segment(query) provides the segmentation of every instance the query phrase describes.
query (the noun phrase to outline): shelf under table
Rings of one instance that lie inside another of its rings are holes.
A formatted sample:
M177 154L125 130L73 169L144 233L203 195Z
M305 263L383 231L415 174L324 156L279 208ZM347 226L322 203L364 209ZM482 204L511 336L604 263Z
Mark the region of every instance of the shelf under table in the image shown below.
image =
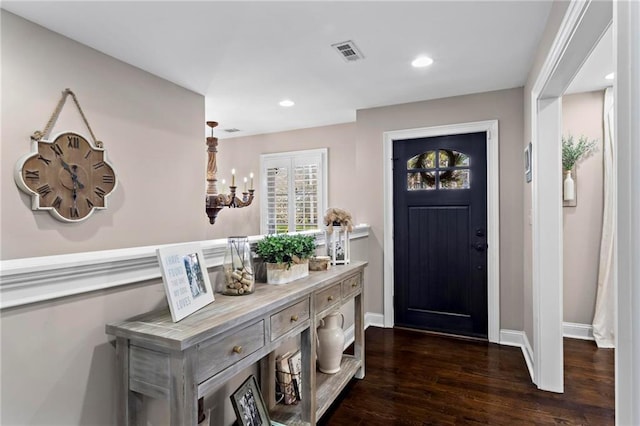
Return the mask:
M353 377L362 364L360 360L351 355L344 354L342 358L340 371L334 374L325 374L316 370L316 398L317 402L316 417L318 421L331 405ZM299 405L293 405L277 404L270 414L273 420L287 425L298 426L310 424L302 421Z

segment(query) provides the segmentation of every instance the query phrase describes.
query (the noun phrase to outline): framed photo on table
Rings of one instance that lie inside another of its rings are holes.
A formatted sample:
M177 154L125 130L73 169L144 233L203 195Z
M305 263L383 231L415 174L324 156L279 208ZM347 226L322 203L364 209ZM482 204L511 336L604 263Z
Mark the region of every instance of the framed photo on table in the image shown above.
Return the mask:
M181 245L170 246L157 249L157 254L169 307L173 321L177 322L214 301L214 295L210 282L203 253L199 244L185 244Z
M272 424L269 418L267 409L258 386L255 376L251 375L245 381L230 397L236 415L238 426L271 426Z

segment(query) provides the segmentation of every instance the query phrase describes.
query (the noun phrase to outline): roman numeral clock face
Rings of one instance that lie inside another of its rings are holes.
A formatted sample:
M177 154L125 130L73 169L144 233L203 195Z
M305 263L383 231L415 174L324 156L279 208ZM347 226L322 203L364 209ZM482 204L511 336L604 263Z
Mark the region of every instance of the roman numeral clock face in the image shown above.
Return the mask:
M32 210L49 210L55 218L68 222L81 221L89 217L95 209L103 209L107 207L107 197L115 188L117 181L115 172L105 159L105 150L95 147L83 137L75 133L68 132L58 135L52 142L46 141L33 142L32 152L19 160L16 166L15 179L18 186L24 191L32 196Z

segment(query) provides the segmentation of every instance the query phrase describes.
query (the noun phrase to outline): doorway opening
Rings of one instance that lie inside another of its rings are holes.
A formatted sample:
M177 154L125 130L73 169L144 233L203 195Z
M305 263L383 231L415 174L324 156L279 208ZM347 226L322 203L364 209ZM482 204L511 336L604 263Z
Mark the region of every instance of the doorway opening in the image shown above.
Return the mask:
M533 178L532 183L532 261L534 368L534 382L541 389L560 393L564 392L563 317L563 267L562 202L561 136L562 132L561 113L562 96L587 57L611 25L613 13L611 2L571 2L558 34L531 90L531 128L533 148L532 163Z

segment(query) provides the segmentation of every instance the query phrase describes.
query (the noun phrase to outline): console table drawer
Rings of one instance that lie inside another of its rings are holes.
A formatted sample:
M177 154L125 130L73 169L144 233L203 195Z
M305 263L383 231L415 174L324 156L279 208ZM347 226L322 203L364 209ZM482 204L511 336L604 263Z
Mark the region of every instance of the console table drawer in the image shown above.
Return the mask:
M221 371L227 367L238 362L265 345L264 333L264 322L262 320L222 339L204 343L198 347L198 370L197 379L198 383L203 381Z
M337 305L340 301L341 295L341 284L339 283L314 295L314 300L316 313L320 312L333 305Z
M274 341L296 327L301 323L309 319L310 313L309 298L307 298L302 301L295 304L271 316L270 320L271 328L271 341Z
M342 283L342 294L343 298L348 296L356 292L360 289L362 284L361 279L361 274L357 274L352 276L345 279Z

